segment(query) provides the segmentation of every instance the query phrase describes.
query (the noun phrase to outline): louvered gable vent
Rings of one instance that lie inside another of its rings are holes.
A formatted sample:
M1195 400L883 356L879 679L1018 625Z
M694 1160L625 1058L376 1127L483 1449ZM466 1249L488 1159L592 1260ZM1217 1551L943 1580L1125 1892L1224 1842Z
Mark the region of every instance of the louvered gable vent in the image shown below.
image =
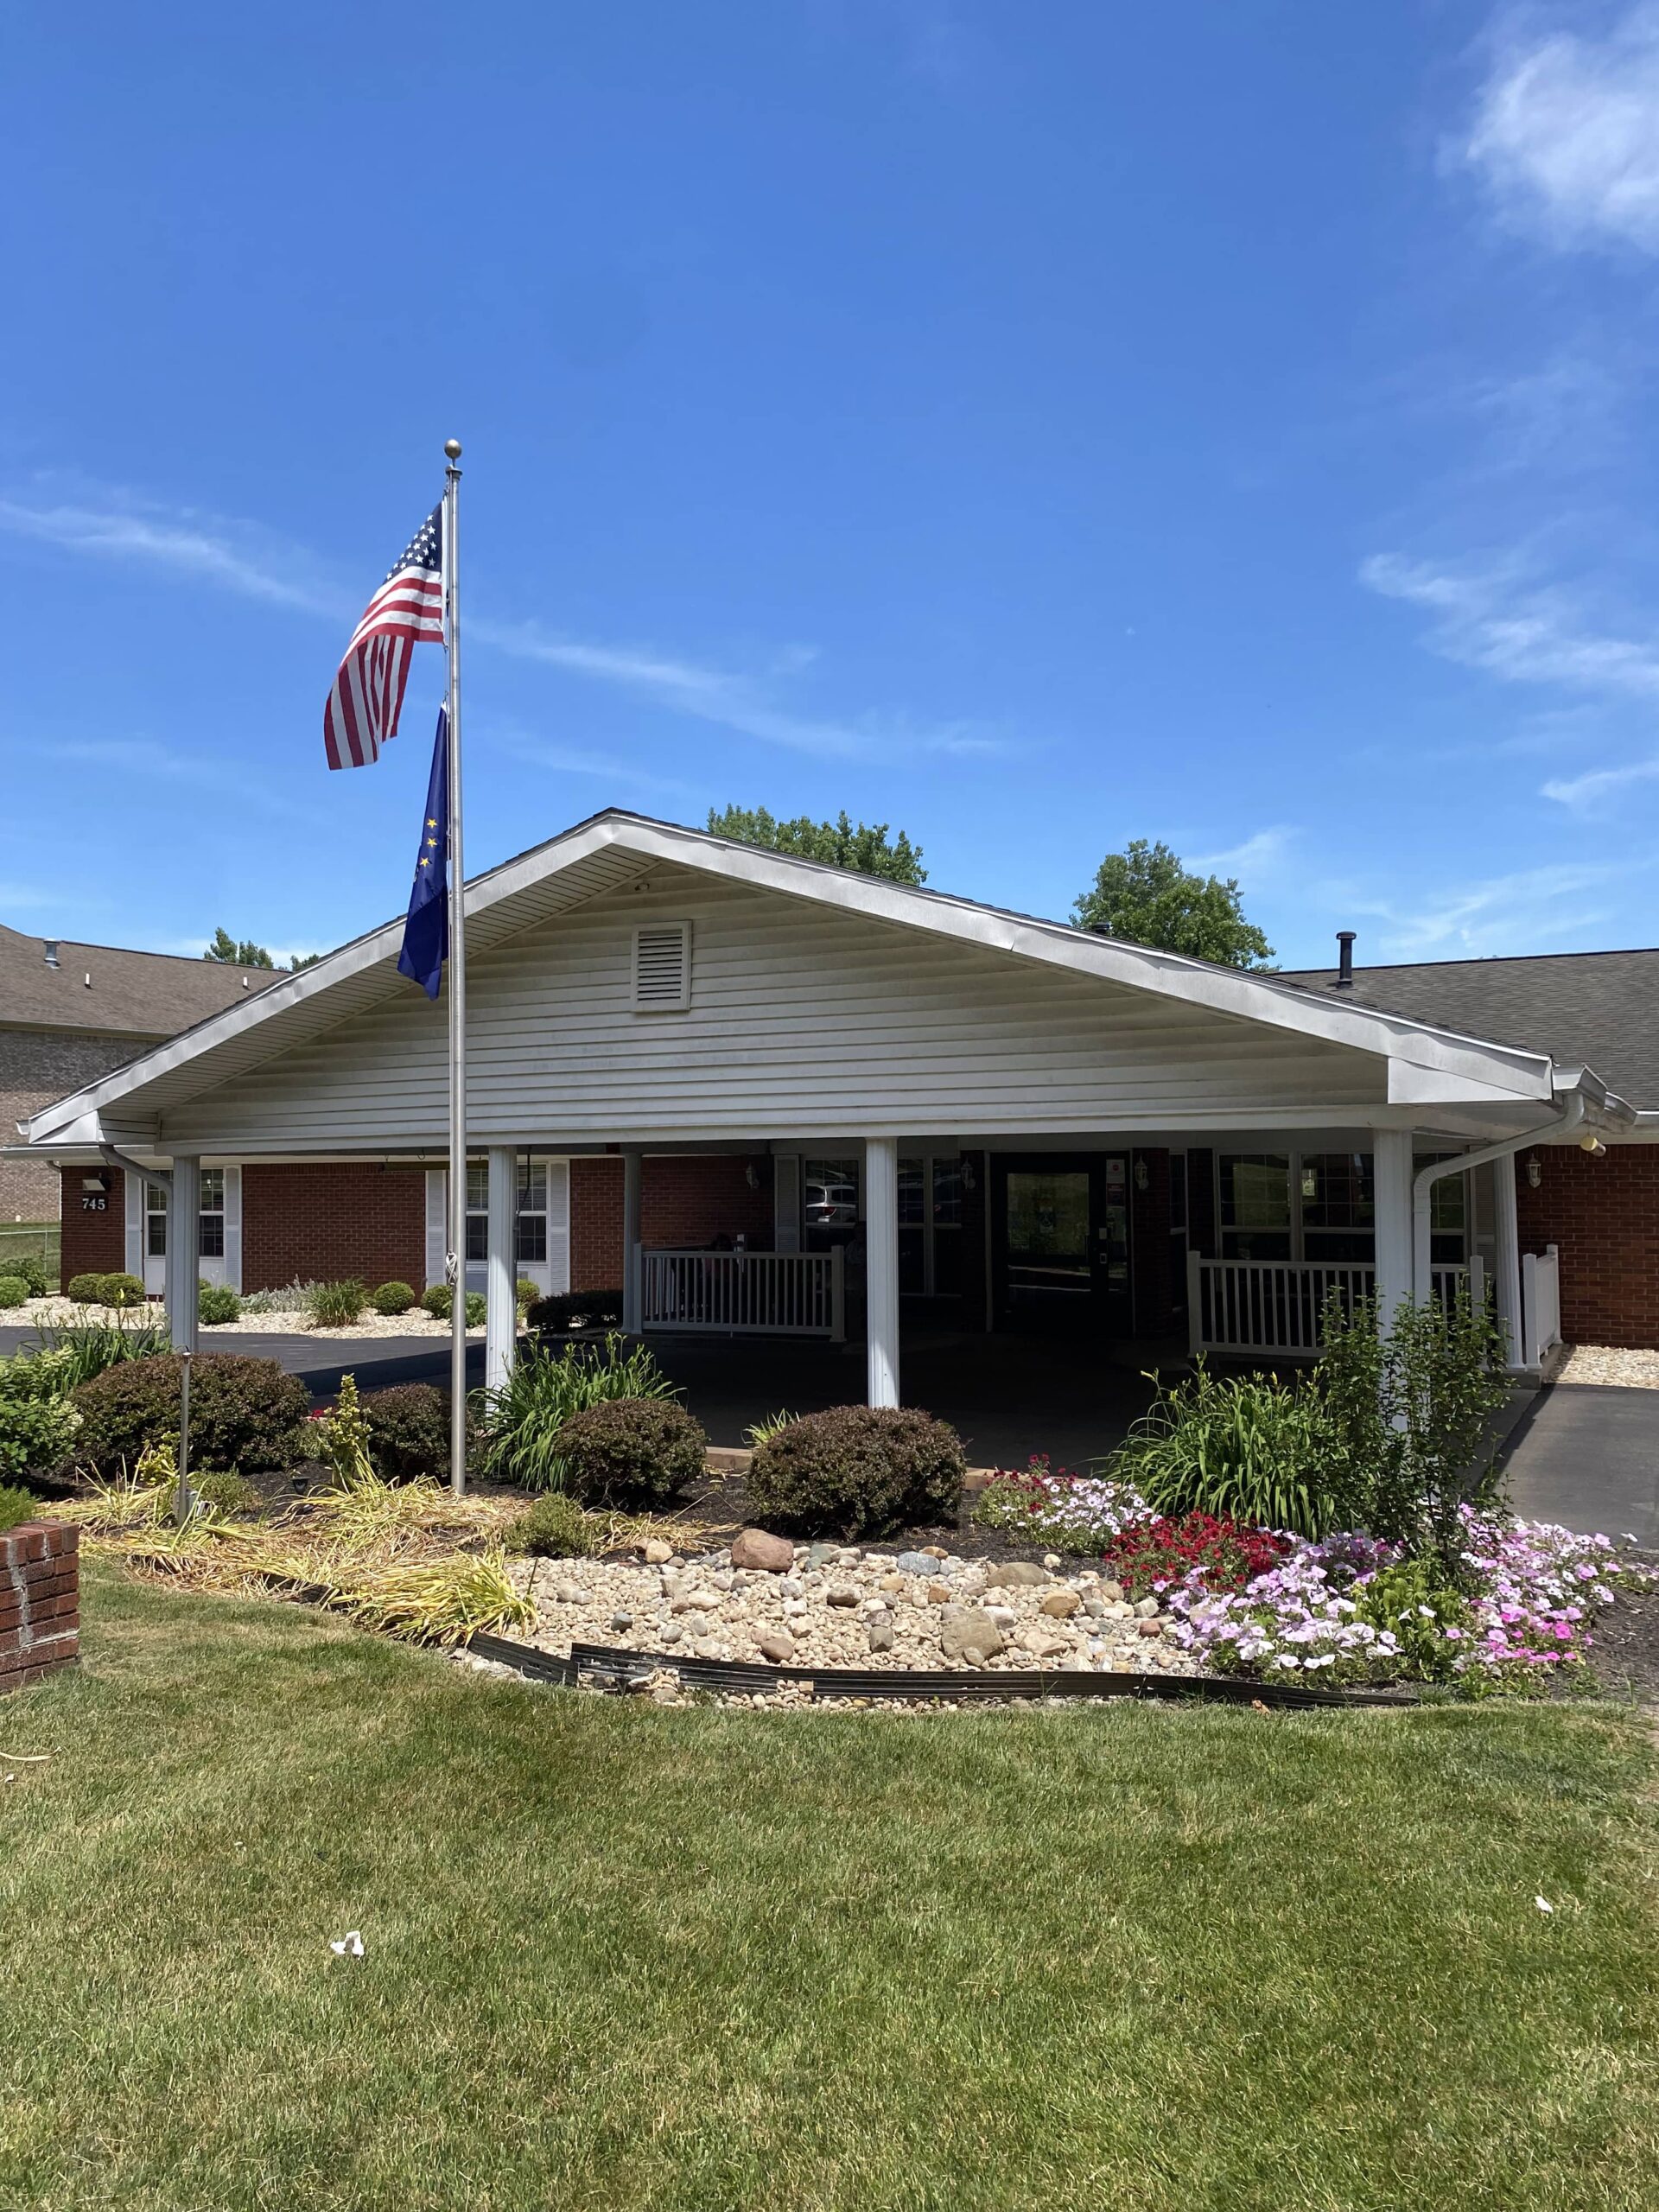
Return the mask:
M643 1012L683 1010L690 1005L690 925L686 921L654 923L636 928L633 938L632 1004L635 1010Z

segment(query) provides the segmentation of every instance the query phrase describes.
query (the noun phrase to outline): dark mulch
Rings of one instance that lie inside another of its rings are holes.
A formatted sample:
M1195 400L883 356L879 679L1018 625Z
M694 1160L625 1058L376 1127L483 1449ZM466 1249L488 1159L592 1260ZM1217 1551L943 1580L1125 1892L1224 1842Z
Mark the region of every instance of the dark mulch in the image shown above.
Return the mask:
M1603 1694L1645 1704L1659 1704L1659 1588L1645 1592L1620 1591L1612 1607L1597 1611L1592 1624L1590 1662Z

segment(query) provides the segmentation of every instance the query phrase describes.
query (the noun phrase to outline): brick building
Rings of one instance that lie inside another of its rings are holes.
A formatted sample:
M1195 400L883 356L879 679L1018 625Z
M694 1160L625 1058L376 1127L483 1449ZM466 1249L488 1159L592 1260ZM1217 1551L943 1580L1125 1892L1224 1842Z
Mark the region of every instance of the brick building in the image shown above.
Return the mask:
M470 885L468 1285L528 1274L545 1289L620 1289L637 1326L868 1336L874 1392L894 1388L899 1307L962 1332L1064 1332L1090 1351L1181 1338L1221 1352L1306 1352L1329 1289L1442 1295L1460 1281L1492 1285L1522 1364L1561 1332L1586 1342L1659 1344L1659 951L1250 976L609 811ZM65 1273L125 1266L160 1296L168 1281L168 1196L144 1171L181 1162L199 1199L188 1273L252 1289L345 1274L425 1285L444 1275L444 1014L396 975L396 923L210 1020L33 1116L29 1149L63 1176Z
M153 1045L235 1003L271 980L270 973L194 959L33 937L0 925L0 1130L9 1135L24 1118L101 1075L124 1065ZM45 1163L0 1156L0 1222L48 1222L59 1217L60 1179Z

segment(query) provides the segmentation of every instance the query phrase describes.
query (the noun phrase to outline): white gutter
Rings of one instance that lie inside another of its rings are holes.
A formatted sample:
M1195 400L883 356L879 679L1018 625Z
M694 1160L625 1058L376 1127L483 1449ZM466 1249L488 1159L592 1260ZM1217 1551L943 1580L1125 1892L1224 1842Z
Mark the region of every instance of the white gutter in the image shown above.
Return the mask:
M1553 1141L1571 1135L1585 1122L1587 1102L1582 1090L1576 1090L1568 1096L1562 1112L1554 1118L1518 1135L1507 1138L1473 1151L1453 1154L1427 1165L1416 1173L1413 1185L1413 1284L1415 1295L1426 1296L1431 1280L1431 1208L1433 1183L1445 1177L1512 1156L1536 1141Z

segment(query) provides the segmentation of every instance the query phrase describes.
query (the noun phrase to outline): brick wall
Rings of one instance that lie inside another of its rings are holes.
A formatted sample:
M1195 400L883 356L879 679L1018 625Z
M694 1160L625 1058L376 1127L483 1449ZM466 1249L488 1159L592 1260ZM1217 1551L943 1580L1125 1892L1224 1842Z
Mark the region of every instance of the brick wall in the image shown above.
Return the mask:
M67 1523L28 1522L0 1535L0 1693L19 1688L79 1659L78 1529Z
M105 1211L82 1211L82 1178L92 1171L80 1166L61 1170L61 1284L66 1287L73 1276L85 1272L111 1273L125 1271L125 1177L120 1169L105 1168L109 1185ZM57 1198L54 1191L53 1211L57 1211Z
M130 1037L114 1038L67 1032L0 1029L0 1141L13 1141L17 1122L137 1055L151 1040ZM59 1186L56 1171L47 1162L0 1160L0 1220L50 1220L57 1217Z
M744 1236L753 1249L770 1249L773 1240L772 1164L768 1155L648 1156L643 1162L641 1182L641 1237L647 1247L706 1247L716 1237ZM619 1154L575 1157L570 1168L571 1239L571 1286L574 1290L619 1288L623 1280L623 1161ZM753 1166L759 1187L751 1189L746 1171Z
M278 1287L296 1280L359 1278L372 1287L389 1280L404 1281L419 1292L425 1281L425 1188L423 1171L365 1163L320 1163L313 1165L247 1164L242 1171L243 1226L242 1287L246 1291Z
M1567 1341L1630 1348L1659 1348L1659 1146L1613 1144L1599 1160L1572 1146L1542 1146L1516 1160L1517 1208L1521 1249L1541 1254L1551 1242L1559 1248L1563 1336ZM1527 1179L1526 1160L1538 1160L1541 1182L1535 1191Z

